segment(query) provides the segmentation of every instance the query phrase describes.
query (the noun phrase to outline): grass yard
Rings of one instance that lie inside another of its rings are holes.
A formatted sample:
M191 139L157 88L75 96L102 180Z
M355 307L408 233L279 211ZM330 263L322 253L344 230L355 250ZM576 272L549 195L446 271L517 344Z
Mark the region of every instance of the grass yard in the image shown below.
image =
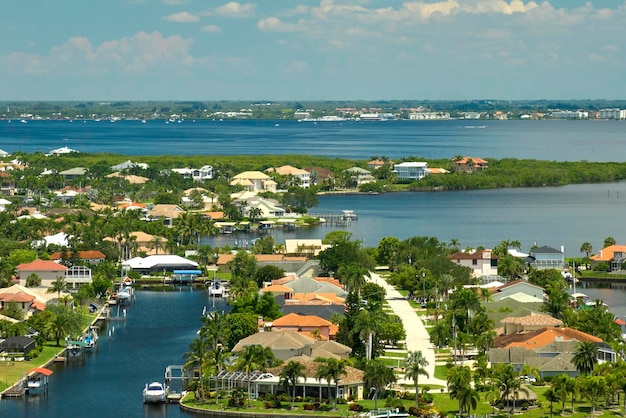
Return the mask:
M51 360L63 350L63 347L52 346L53 343L49 343L44 346L40 355L35 359L30 361L0 362L0 391L3 391L17 382L22 378L28 370L42 366Z

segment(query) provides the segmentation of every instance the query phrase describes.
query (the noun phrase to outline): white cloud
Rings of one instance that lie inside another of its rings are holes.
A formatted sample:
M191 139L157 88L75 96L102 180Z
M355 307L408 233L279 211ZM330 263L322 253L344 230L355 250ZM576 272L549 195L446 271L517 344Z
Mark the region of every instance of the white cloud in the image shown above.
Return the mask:
M163 19L169 21L174 22L185 23L196 22L200 19L196 16L188 12L184 11L182 12L174 13L164 17Z
M0 62L8 68L12 73L19 74L87 75L87 76L120 72L127 75L138 75L153 69L162 67L187 68L197 64L202 64L202 60L195 59L189 51L194 40L176 35L165 37L158 32L147 33L139 32L132 36L103 42L99 45L93 45L87 37L73 37L63 44L52 47L47 54L27 54L19 52L14 52L0 58Z
M249 17L253 15L255 8L255 4L250 3L229 2L215 9L212 14L225 17L240 18Z
M296 25L287 23L282 21L276 17L271 17L259 20L257 23L257 28L262 31L271 32L291 32L296 30Z
M222 32L222 28L218 26L213 24L209 24L202 27L201 29L203 32L216 33Z
M287 62L283 63L281 67L281 72L285 74L300 74L307 73L309 70L308 63L304 61L294 60L296 61Z

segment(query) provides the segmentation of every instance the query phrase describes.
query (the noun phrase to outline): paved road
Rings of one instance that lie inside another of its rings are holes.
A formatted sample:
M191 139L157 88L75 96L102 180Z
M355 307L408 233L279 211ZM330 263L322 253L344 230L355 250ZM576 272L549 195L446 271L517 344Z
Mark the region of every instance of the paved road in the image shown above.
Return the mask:
M406 347L408 351L416 351L421 350L429 365L426 367L429 377L420 376L419 381L420 387L424 384L439 385L446 386L446 381L438 379L434 377L435 363L435 352L428 333L419 317L414 309L404 297L392 286L376 273L371 273L370 281L382 286L386 291L386 299L395 314L400 317L404 325L406 332ZM412 380L399 379L398 383L403 384L413 384Z

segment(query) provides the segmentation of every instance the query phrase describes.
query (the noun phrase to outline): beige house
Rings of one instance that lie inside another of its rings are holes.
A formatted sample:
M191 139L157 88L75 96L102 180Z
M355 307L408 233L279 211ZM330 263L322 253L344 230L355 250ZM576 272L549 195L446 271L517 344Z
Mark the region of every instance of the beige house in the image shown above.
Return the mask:
M257 333L242 339L233 347L232 352L237 353L247 346L260 345L263 347L269 347L277 358L283 360L289 360L295 357L320 358L324 358L347 359L351 353L351 348L334 341L317 340L311 337L298 332L290 331L267 331Z
M266 191L275 192L277 184L265 173L258 171L245 171L233 177L233 179L230 183L230 185L240 185L250 191Z
M50 260L42 260L38 259L32 262L21 264L17 266L17 271L20 285L25 286L26 284L26 279L32 274L36 274L41 280L41 287L50 287L57 277L61 277L65 278L68 269L67 267Z
M283 176L292 176L298 179L300 187L305 188L310 187L311 183L311 175L308 171L301 169L289 165L285 165L280 167L274 168L269 168L265 171L269 173L276 173Z
M498 261L498 257L490 250L483 250L485 251L463 252L459 252L447 257L453 262L462 266L471 268L473 277L479 277L489 275L497 275Z

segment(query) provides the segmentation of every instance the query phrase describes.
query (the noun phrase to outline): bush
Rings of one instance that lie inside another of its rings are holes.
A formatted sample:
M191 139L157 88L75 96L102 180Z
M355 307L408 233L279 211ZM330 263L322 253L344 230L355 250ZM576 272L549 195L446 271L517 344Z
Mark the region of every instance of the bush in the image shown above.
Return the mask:
M347 400L344 398L338 398L337 400L337 404L347 404Z
M350 404L349 407L349 411L358 412L362 412L364 408L362 405L356 404Z
M303 405L303 410L312 411L318 411L320 408L320 404L318 403L307 403Z

